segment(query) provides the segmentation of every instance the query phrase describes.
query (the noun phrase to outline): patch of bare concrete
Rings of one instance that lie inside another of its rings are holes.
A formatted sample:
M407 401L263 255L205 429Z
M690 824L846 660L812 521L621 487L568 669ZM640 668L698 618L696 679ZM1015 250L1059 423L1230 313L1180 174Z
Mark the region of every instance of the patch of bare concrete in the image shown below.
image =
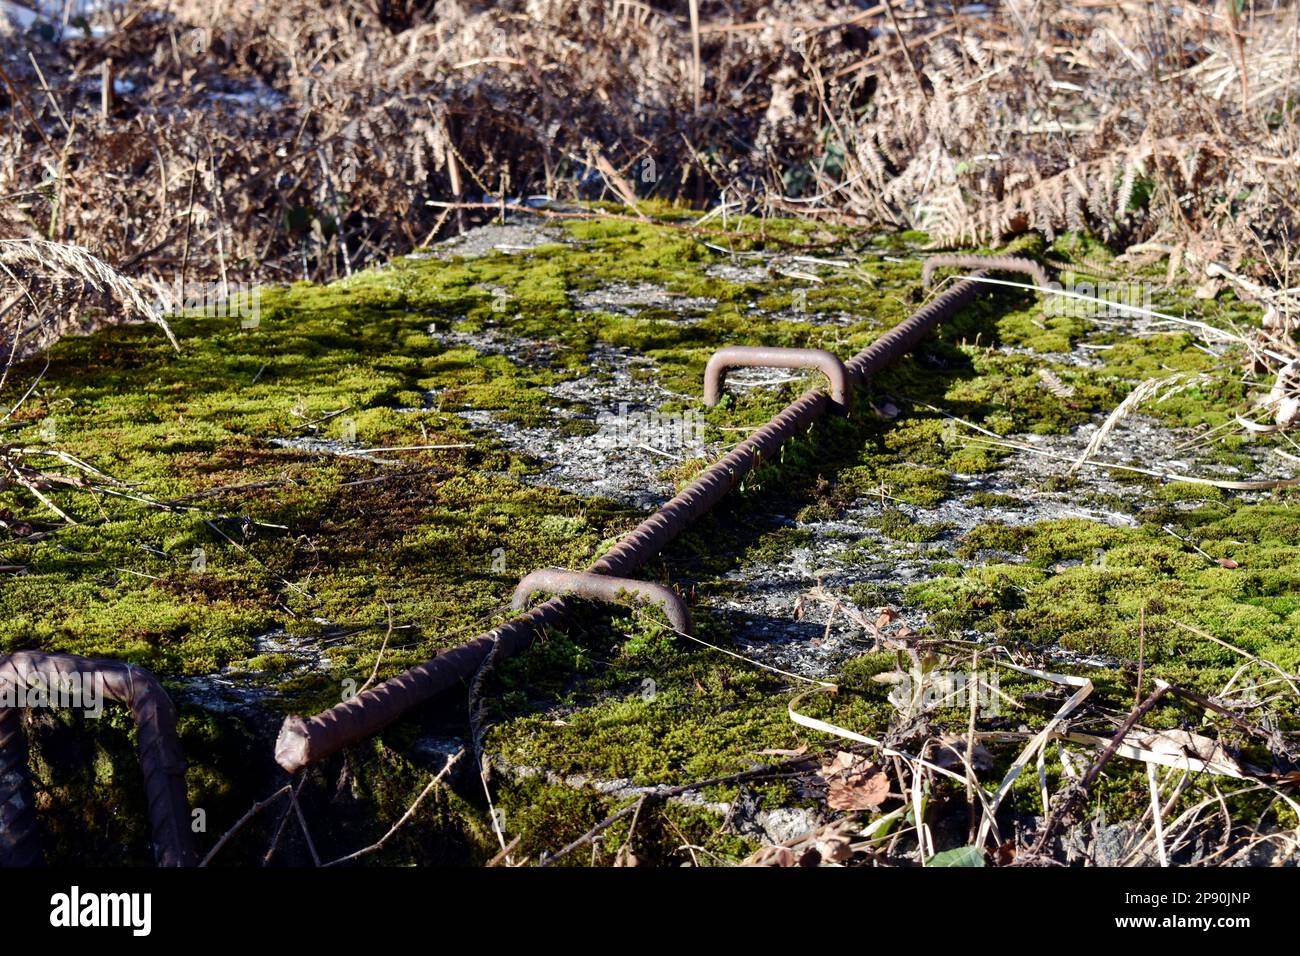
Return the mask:
M675 312L675 319L669 321L688 322L697 319L711 311L717 304L715 299L672 292L648 283L636 284L617 282L592 291L574 294L574 300L578 308L585 311L598 311L621 315L635 315L649 309Z
M658 408L679 397L656 382L656 363L635 351L599 343L586 357L593 371L546 388L547 394L556 400L552 422L539 426L519 425L482 410L464 410L458 414L511 449L538 461L544 469L526 480L586 497L601 496L646 510L658 506L675 492L663 473L686 460L711 455L703 441L703 420L691 413L661 414ZM443 341L464 344L484 352L507 355L520 362L519 343L512 345L497 333L438 332Z
M543 245L568 242L563 230L539 220L509 215L504 223L493 223L480 226L438 243L426 251L412 254L411 258L418 259L463 257L470 258L496 253L512 253L528 251Z
M712 263L705 267L706 274L712 277L738 284L766 282L770 277L768 266L761 262L747 262L734 259L726 262Z
M844 662L872 646L859 624L829 602L810 599L809 592L819 586L849 609L873 619L879 606L856 607L848 595L861 584L885 603L898 603L909 586L952 573L936 570L936 564L965 567L991 559L1013 564L1025 560L1020 554L984 553L972 560L956 553L963 535L991 521L1018 527L1071 517L1119 527L1137 527L1136 512L1155 501L1144 486L1118 482L1113 471L1086 465L1071 488L1052 492L1048 478L1065 477L1099 428L1102 415L1092 422L1061 436L1018 435L1007 438L1026 447L1012 452L997 471L983 475L952 475L951 496L932 508L921 508L879 498L863 497L831 520L805 521L774 515L765 522L774 529L785 527L812 534L777 559L746 560L723 576L724 586L711 595L705 586L697 591L701 603L728 623L741 652L765 664L813 679L829 679ZM1205 461L1184 433L1174 432L1147 416L1134 414L1121 421L1096 457L1102 462L1129 462L1151 471L1234 478L1286 477L1290 474L1286 461L1260 453L1252 473ZM897 511L934 530L927 541L894 541L878 527L886 511ZM1015 498L1018 506L991 506L973 497L981 491ZM1101 658L1060 652L1072 662L1097 666L1115 663ZM923 610L905 608L908 624L921 629L928 620ZM1237 492L1249 499L1269 492ZM1111 504L1123 500L1123 511Z

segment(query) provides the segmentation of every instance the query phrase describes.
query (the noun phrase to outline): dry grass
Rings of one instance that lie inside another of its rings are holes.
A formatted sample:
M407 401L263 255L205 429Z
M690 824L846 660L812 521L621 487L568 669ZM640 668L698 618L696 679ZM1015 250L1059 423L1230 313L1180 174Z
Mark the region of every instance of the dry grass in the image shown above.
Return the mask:
M1292 251L1300 231L1300 6L1293 3L1201 6L1121 0L1007 0L967 14L928 0L869 6L842 0L683 2L512 0L503 3L301 0L271 6L246 0L147 0L91 16L100 36L72 25L0 34L0 237L78 248L135 288L182 288L189 282L327 280L411 249L532 195L611 200L643 218L638 201L651 196L734 212L812 216L874 228L921 227L940 245L993 241L1025 231L1091 230L1142 261L1167 257L1170 282L1184 271L1214 289L1226 285L1269 310L1269 323L1253 351L1278 385L1270 407L1277 427L1297 421L1293 334L1300 318ZM0 276L0 305L6 326L32 347L135 301L123 284L55 273Z
M923 226L941 243L1087 226L1125 241L1156 238L1229 261L1294 238L1300 177L1296 176L1297 9L1249 4L1238 44L1225 10L1159 2L1003 2L987 13L955 14L947 2L863 6L831 0L587 4L578 0L431 3L298 0L272 6L243 0L153 0L95 16L107 35L90 39L71 26L59 44L32 33L3 37L6 159L0 168L5 231L82 245L121 269L226 276L328 277L418 244L449 224L431 199L619 194L620 179L646 194L711 205L724 191L754 211L798 211L868 224ZM105 60L116 87L105 111L101 88Z
M1124 865L1234 865L1269 843L1279 864L1300 854L1300 831L1292 825L1265 825L1269 810L1282 809L1281 820L1300 813L1300 805L1288 794L1295 777L1248 766L1225 741L1235 736L1265 749L1287 767L1292 763L1296 736L1275 729L1276 706L1295 699L1297 677L1198 628L1179 627L1242 656L1244 663L1218 694L1208 698L1156 679L1153 691L1126 713L1095 700L1091 679L1053 672L1051 664L996 645L978 647L959 640L936 639L913 630L888 608L875 620L852 611L820 587L807 594L849 615L879 647L896 651L901 671L876 675L882 683L911 674L911 694L889 697L898 712L881 740L798 713L799 697L790 703L790 716L799 724L847 740L881 764L902 804L864 827L838 818L831 831L824 828L755 855L747 865L810 865L853 862L882 865L927 861L934 854L928 824L901 829L892 826L911 803L912 820L926 820L926 796L945 781L966 787L972 832L966 849L999 865L1059 865L1066 862L1098 863L1096 832L1090 839L1082 803L1109 761L1136 761L1146 765L1151 806L1126 826L1118 853ZM977 676L1002 668L1060 688L1060 708L1046 721ZM1036 768L1042 812L1031 829L1000 833L998 813L1015 782L1032 765ZM952 705L950 687L941 680L948 667L969 667L970 717L966 734L940 734L932 723L933 709ZM1197 731L1144 728L1144 717L1161 698L1176 698ZM994 764L983 744L1021 748L992 793L979 776ZM992 693L1015 709L1019 729L1012 732L983 712ZM1050 744L1055 746L1064 781L1054 794L1049 790L1045 768ZM1249 805L1261 792L1272 796L1263 815ZM1074 836L1060 838L1067 824Z

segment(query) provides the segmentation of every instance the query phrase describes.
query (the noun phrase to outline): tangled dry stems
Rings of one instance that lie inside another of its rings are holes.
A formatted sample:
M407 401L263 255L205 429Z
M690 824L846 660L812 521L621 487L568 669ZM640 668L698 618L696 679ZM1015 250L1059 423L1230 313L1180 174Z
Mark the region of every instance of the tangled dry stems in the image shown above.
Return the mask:
M1296 174L1297 7L1287 3L1255 11L1234 26L1230 6L1004 1L985 13L955 13L950 3L915 2L870 7L830 0L702 4L698 32L684 4L518 0L501 4L298 0L273 6L241 0L154 0L91 16L103 37L69 28L57 43L31 31L2 38L5 161L0 166L4 233L78 244L126 272L209 277L326 278L418 245L448 226L446 211L427 201L542 194L618 198L625 191L705 204L725 195L758 211L798 211L870 225L920 227L943 244L990 240L1025 230L1090 229L1123 242L1164 238L1208 258L1279 257L1295 237L1300 181ZM114 93L101 95L106 62Z

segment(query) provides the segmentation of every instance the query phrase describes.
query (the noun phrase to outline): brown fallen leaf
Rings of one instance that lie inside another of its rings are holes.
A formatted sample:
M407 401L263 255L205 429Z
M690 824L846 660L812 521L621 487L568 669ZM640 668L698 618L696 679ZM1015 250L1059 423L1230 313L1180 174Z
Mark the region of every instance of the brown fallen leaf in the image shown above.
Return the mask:
M817 841L815 848L821 862L842 863L852 858L853 854L849 838L839 834L831 834Z
M1207 764L1218 765L1240 773L1240 768L1235 759L1215 740L1185 730L1169 729L1148 734L1144 736L1133 735L1127 739L1139 747L1160 755L1194 759Z
M813 867L842 864L850 860L854 854L852 841L860 827L860 821L850 815L831 822L791 839L780 845L765 847L757 851L739 865L749 867Z
M743 865L747 866L768 867L796 867L799 862L799 858L791 848L781 846L763 847L744 861Z
M0 528L9 532L17 537L29 537L35 529L28 522L16 519L8 509L0 509Z
M867 758L844 751L839 751L834 759L821 767L818 774L827 784L827 806L832 809L845 810L864 810L878 808L890 795L890 781L885 772Z

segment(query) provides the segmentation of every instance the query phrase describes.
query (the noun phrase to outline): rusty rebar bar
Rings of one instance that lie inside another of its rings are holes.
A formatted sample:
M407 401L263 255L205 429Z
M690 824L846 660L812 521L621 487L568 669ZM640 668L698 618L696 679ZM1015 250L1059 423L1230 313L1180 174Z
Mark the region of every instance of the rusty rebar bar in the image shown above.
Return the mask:
M0 868L37 866L41 861L40 843L34 796L27 766L27 748L21 721L21 712L16 708L0 706Z
M103 696L129 707L135 720L155 859L159 866L193 866L196 861L185 782L185 763L176 732L175 710L169 697L152 674L143 668L115 661L80 657L75 655L22 651L0 657L0 682L14 689L45 688L51 701L50 688L84 686L87 679L97 681Z
M1012 256L986 256L959 254L943 254L930 257L924 261L922 277L923 286L929 288L934 271L941 268L977 269L989 272L1011 272L1032 276L1035 285L1045 289L1049 284L1050 280L1046 269L1038 263L1022 257Z
M554 598L491 631L443 653L310 718L293 715L285 719L276 742L275 757L280 766L293 774L383 729L407 711L452 687L471 679L495 645L501 660L522 652L547 628L560 625L567 609L563 598ZM628 576L642 567L697 518L711 509L755 467L771 459L785 442L805 431L832 406L830 397L821 390L810 390L794 401L623 538L588 570L599 575ZM971 302L979 291L978 282L959 281L845 364L859 385L910 351L938 324Z
M717 350L708 361L704 376L704 403L712 408L720 401L727 371L736 367L757 367L817 369L825 374L830 384L832 400L843 409L847 406L851 382L848 371L838 356L822 349L732 346Z
M669 587L657 583L580 571L573 571L557 568L543 568L531 572L522 579L513 596L511 608L518 610L526 608L529 597L536 592L574 596L596 601L628 605L646 604L660 607L675 630L685 634L693 634L691 616L683 599Z

